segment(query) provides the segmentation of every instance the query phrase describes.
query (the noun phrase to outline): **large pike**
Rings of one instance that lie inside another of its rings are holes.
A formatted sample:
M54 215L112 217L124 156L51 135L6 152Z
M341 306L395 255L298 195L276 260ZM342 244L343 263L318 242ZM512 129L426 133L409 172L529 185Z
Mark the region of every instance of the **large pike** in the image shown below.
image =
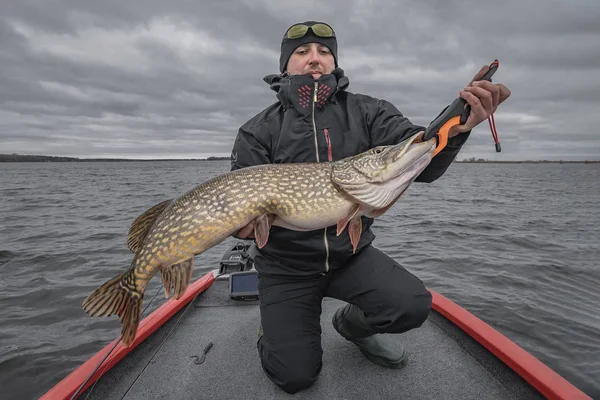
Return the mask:
M151 278L160 270L166 297L181 298L191 280L194 257L216 245L254 220L257 246L262 247L267 243L269 232L268 215L276 215L273 225L301 231L321 229L336 224L338 236L347 227L355 250L361 233L361 216L379 217L389 209L431 161L436 144L436 138L422 142L420 133L396 145L377 147L357 155L333 162L277 164L253 166L226 173L204 182L176 199L164 201L147 210L132 223L128 236L128 246L135 255L129 269L105 283L84 300L83 309L92 316L109 316L118 313L122 324L122 344L127 347L134 341L139 322L144 291Z

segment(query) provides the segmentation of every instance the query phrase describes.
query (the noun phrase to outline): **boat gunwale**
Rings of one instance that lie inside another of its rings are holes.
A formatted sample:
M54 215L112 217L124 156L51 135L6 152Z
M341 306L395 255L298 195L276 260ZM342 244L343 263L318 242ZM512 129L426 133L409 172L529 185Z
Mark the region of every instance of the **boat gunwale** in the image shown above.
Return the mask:
M432 308L447 319L489 351L549 400L592 400L590 397L527 351L473 314L434 290L428 289L432 296Z
M586 394L528 352L483 321L451 300L433 290L427 289L432 295L432 308L481 345L548 399L555 400L592 400ZM40 400L70 399L81 386L80 395L122 359L163 325L184 306L194 299L197 295L207 290L215 281L215 272L208 272L193 283L179 300L170 299L141 321L135 340L130 347L124 347L119 343L120 337L114 340L77 368L41 397ZM112 349L111 356L98 365Z
M178 300L170 299L151 313L141 321L135 339L129 347L123 347L120 341L120 337L114 340L77 368L41 397L40 400L70 399L81 388L79 396L121 360L163 325L182 308L191 301L199 294L207 290L215 282L215 274L209 272L190 285L182 297ZM99 365L108 353L112 354ZM85 386L81 386L85 381Z

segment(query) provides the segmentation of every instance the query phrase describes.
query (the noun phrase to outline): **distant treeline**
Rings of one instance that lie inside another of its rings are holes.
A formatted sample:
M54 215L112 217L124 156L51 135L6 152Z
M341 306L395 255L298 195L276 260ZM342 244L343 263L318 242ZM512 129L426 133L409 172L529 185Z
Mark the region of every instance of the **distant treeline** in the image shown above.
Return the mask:
M135 159L107 158L84 158L37 155L3 154L0 154L0 162L100 162L146 162L150 161L154 162L159 161L206 161L227 160L231 157L219 157L213 156L203 159L147 159L143 160ZM455 162L460 163L491 163L514 164L537 164L554 163L558 164L569 163L576 163L595 164L600 163L600 160L593 161L593 160L572 161L560 160L536 160L514 161L496 161L473 157Z
M133 159L109 158L84 158L53 156L39 155L2 154L0 154L0 162L96 162L100 161L105 162L119 162L162 161L200 161L229 160L231 157L209 157L205 159L147 159L143 160Z
M467 159L455 162L459 163L491 163L514 164L545 164L549 163L556 164L582 164L580 163L589 164L595 164L600 163L600 160L581 160L577 161L559 160L526 160L516 161L486 160L481 158L475 159L474 157Z

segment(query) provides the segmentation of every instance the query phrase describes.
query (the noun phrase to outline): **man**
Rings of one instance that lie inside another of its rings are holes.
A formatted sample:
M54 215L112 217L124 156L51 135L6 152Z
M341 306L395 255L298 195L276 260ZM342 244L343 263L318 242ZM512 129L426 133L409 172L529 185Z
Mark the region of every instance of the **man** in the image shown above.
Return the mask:
M374 235L370 228L374 221L362 216L362 231L355 255L346 229L338 238L335 225L324 230L298 232L272 226L267 245L256 252L255 265L260 277L259 282L261 325L257 346L264 371L270 379L288 393L294 393L313 384L322 368L321 327L320 322L321 302L325 295L349 303L336 312L332 321L335 328L342 336L356 345L368 359L387 368L400 368L406 364L407 354L400 342L393 336L380 333L401 333L420 326L427 318L431 305L431 296L421 281L393 260L372 246ZM232 150L232 170L267 163L322 162L337 160L360 153L376 146L393 144L424 130L423 126L414 125L387 101L347 91L349 80L338 66L337 43L333 29L327 24L311 21L294 25L287 30L281 43L280 74L267 76L265 80L276 93L278 101L265 109L241 127ZM459 94L473 107L468 121L451 132L448 144L432 161L415 181L431 182L443 175L467 139L472 128L487 118L511 94L505 86L484 82L474 82ZM234 235L239 238L253 238L254 223L250 224ZM484 66L475 78L480 77L488 70Z

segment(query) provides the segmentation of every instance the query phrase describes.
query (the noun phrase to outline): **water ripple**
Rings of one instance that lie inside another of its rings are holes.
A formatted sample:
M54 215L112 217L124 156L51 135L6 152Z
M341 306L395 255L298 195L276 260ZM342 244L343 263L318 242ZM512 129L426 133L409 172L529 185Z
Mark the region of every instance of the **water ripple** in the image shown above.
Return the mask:
M426 285L452 299L487 322L589 394L600 398L600 310L600 272L598 268L600 227L600 168L596 165L455 165L439 180L431 184L416 183L388 213L374 223L375 244L423 280ZM128 267L132 256L126 245L126 235L132 221L146 209L166 199L173 198L210 177L229 170L226 162L210 162L6 164L0 177L0 318L0 388L18 398L37 398L119 334L118 319L89 318L80 307L84 298L102 283ZM227 241L199 257L193 278L214 267L231 241ZM148 292L153 294L161 286L157 278L149 283ZM160 295L150 311L165 302Z

